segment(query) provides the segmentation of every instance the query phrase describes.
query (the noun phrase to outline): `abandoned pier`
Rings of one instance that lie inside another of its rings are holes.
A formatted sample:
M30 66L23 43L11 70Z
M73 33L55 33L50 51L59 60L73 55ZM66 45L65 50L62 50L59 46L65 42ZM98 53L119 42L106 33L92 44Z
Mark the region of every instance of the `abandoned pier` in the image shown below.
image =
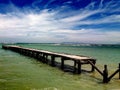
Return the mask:
M119 74L119 80L120 78L120 63L118 68L112 75L108 76L108 72L107 65L104 65L104 70L102 71L98 69L95 65L96 63L96 59L94 59L90 57L84 56L72 55L68 54L58 53L47 51L34 49L21 47L20 46L12 45L2 45L2 48L6 50L10 50L21 54L26 56L34 58L52 66L56 66L56 58L60 58L60 67L63 71L64 70L66 65L65 66L65 61L68 60L73 61L73 67L72 65L73 70L73 74L74 73L80 74L82 71L82 70L81 66L86 64L91 65L91 72L92 72L96 71L94 70L99 71L97 72L103 76L103 83L107 83L117 74ZM48 58L49 57L51 58Z

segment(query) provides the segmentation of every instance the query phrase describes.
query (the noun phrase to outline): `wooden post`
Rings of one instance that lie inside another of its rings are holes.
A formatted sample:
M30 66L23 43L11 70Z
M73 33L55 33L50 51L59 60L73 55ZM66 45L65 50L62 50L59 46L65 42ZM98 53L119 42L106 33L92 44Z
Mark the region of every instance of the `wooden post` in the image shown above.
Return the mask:
M79 59L78 62L78 72L76 73L80 74L81 72L81 63Z
M33 58L36 58L36 52L34 52L34 54Z
M19 51L20 49L20 54L22 54L22 49L20 47Z
M76 60L74 60L74 73L76 73Z
M26 56L28 56L28 50L26 50Z
M120 78L120 62L119 64L119 80Z
M43 63L45 63L45 53L43 53L42 60Z
M30 58L32 54L32 51L30 51L29 54Z
M53 54L51 57L51 66L55 66L55 56Z
M64 70L64 59L65 58L61 57L61 69Z
M45 62L46 63L48 63L48 55L46 53Z
M40 53L39 55L41 62L42 60L42 53Z
M32 57L33 52L31 51L30 57Z
M108 81L108 74L107 65L104 65L103 76L103 83L108 83L109 79Z
M37 53L33 51L33 58L35 58L36 54Z
M92 65L91 64L92 67L91 72L94 72L95 70L94 66ZM95 65L96 63L95 59L92 63Z
M34 55L34 51L32 51L32 56L31 56L33 59Z
M39 53L37 51L36 55L36 59L39 59Z

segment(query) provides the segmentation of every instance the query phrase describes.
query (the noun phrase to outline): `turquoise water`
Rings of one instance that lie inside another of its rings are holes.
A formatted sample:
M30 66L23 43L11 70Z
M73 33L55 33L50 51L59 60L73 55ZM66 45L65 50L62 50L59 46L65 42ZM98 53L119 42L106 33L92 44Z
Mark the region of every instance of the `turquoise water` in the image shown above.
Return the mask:
M9 51L1 49L0 50L0 90L120 90L120 80L118 79L118 75L115 76L115 78L113 78L109 84L102 84L102 78L96 71L93 73L88 73L84 72L80 75L75 75L71 73L62 71L56 67L52 67L50 66L37 61L35 59L23 56L19 54ZM64 45L44 44L19 44L20 46L32 48L41 49L56 52L74 54L79 55L83 55L90 56L97 59L97 64L96 64L102 71L103 69L103 65L106 64L108 65L109 72L110 74L114 72L117 68L118 67L118 63L120 63L120 47L99 47L79 46L68 46ZM89 66L85 66L88 68L89 68ZM1 48L1 44L0 46Z

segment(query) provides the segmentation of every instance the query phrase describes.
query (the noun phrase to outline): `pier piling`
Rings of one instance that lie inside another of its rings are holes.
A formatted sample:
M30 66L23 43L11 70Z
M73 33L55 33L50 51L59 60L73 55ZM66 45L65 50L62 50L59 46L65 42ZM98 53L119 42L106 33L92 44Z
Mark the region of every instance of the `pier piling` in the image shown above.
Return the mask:
M76 73L76 67L77 63L78 62L74 61L74 71L72 72Z
M61 69L64 70L64 58L62 56L61 61Z
M108 83L108 72L107 65L104 65L103 76L103 83Z
M94 66L91 65L92 67L91 72L94 72L95 70L95 68L94 67L96 63L96 61L93 61L93 64Z
M120 62L119 64L119 80L120 78Z
M55 64L55 56L53 54L51 57L51 66L53 66L54 68Z
M81 72L81 63L78 59L78 74L82 73Z

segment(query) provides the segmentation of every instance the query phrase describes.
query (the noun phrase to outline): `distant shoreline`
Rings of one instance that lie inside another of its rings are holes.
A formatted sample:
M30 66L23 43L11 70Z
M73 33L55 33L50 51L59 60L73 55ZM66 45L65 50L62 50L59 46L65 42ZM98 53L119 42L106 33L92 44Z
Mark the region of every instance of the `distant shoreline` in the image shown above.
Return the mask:
M93 47L120 47L120 44L96 44L84 43L80 43L68 42L64 42L62 43L0 43L1 44L18 44L16 45L23 44L46 44L57 45L70 46L80 46Z

